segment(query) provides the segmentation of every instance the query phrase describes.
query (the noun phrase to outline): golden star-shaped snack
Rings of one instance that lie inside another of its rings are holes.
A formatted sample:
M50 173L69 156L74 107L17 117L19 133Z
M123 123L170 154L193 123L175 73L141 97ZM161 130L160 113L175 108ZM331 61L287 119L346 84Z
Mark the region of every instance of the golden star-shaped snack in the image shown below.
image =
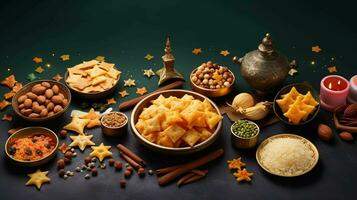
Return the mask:
M9 99L13 97L16 93L17 92L11 91L6 93L5 92L4 97L5 99Z
M116 104L116 100L113 98L108 99L106 100L108 105L112 104Z
M92 107L89 112L86 114L80 117L82 119L88 119L90 120L88 124L85 126L88 128L92 128L98 126L102 125L101 124L100 119L100 115L97 113L95 111Z
M101 162L106 157L111 157L112 155L113 154L109 151L111 147L112 146L104 146L104 145L102 142L99 146L95 146L93 147L92 145L91 149L92 147L92 152L90 154L91 157L97 157L100 161Z
M327 68L330 74L331 73L337 72L337 67L336 66L332 66Z
M194 48L192 51L193 54L197 55L202 53L202 49L200 48Z
M103 56L98 56L94 59L100 62L105 62L105 57Z
M12 121L13 117L11 114L5 114L4 116L3 114L2 120L5 121Z
M83 131L86 126L90 121L89 119L82 119L77 116L74 116L72 119L72 121L70 123L63 127L64 129L69 130L76 132L80 134L84 134Z
M254 174L249 172L245 169L241 170L237 170L239 171L233 174L236 178L236 179L238 182L245 181L250 182L251 180L251 176L255 175Z
M3 100L1 101L0 102L0 110L2 110L6 108L8 106L12 104L8 101L4 100Z
M68 54L64 54L60 56L60 58L62 61L66 61L70 60L70 55Z
M11 75L5 78L5 79L1 81L1 84L6 86L10 88L13 88L16 82L17 82L14 75Z
M63 143L61 143L63 144L59 146L58 149L59 150L64 154L65 153L69 150L70 150L70 148L67 144Z
M35 69L36 72L41 74L42 73L44 72L44 68L43 68L40 66Z
M246 166L246 163L242 162L240 156L239 158L231 160L228 160L227 162L229 169L239 169L239 171L242 167Z
M230 54L231 53L227 50L224 50L220 51L220 54L224 56L226 56Z
M151 60L155 57L150 54L147 54L144 58L147 60Z
M32 60L34 61L32 62L39 63L43 62L43 59L40 57L34 57Z
M119 95L122 97L128 96L130 94L125 90L124 90L120 92L119 91Z
M17 92L23 87L22 84L23 83L17 83L19 82L15 83L15 84L12 89L12 91L16 93Z
M151 76L155 76L155 72L151 69L147 70L144 70L144 74L143 72L144 76L147 76L149 79Z
M295 76L293 75L299 71L295 70L297 69L291 68L288 73L290 76Z
M42 172L39 168L37 171L31 174L29 174L27 175L31 178L26 182L26 186L33 185L35 185L37 189L41 190L40 189L43 183L45 183L50 182L50 178L47 176L48 172L49 171L44 171Z
M322 49L317 45L318 46L313 46L312 48L312 52L319 53Z
M143 94L147 93L147 91L145 87L141 87L143 88L137 88L137 89L136 93L140 95L145 95Z
M134 80L130 78L126 80L124 80L124 86L131 87L131 86L135 86L136 84L135 85L135 80Z
M53 80L58 81L62 80L63 78L60 74L56 74L56 75L52 77Z
M81 151L84 151L86 147L86 146L90 146L95 145L95 143L91 141L91 140L93 136L94 135L78 135L76 136L71 136L69 137L73 140L72 143L68 146L73 147L78 146Z

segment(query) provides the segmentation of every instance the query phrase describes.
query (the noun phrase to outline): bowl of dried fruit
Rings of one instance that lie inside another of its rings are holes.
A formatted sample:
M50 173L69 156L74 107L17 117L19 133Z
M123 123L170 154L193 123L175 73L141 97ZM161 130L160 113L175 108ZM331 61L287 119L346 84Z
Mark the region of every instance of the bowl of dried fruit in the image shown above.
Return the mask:
M69 88L73 94L79 97L89 99L96 99L104 97L114 92L115 89L119 82L121 72L117 69L113 63L101 62L94 60L90 60L79 64L72 67L68 68L64 79L66 84Z
M345 131L347 131L353 133L357 133L357 103L353 103L355 104L350 104L342 105L338 106L334 111L334 119L335 127L340 130Z
M215 63L208 61L207 63L203 63L198 67L191 72L190 79L192 90L208 97L221 97L226 95L230 93L234 89L235 77L232 71L230 71L227 67L221 66Z
M70 104L71 100L71 94L68 88L63 84L59 82L51 80L40 80L38 81L31 82L24 86L20 91L16 93L12 100L12 106L16 114L26 120L36 122L42 122L59 117L61 115L67 110Z
M17 131L8 138L5 144L5 151L6 155L10 160L16 164L26 167L33 167L41 165L46 163L55 157L57 150L59 141L57 136L54 132L49 129L42 127L27 127Z

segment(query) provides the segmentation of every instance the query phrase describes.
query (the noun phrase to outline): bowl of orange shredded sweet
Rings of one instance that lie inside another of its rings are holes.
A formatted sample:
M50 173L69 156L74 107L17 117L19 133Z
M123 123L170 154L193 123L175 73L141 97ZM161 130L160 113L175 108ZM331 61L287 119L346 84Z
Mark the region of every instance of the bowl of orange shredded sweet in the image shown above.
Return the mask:
M5 147L5 151L8 158L15 163L22 166L31 167L38 166L46 163L53 158L56 154L59 141L57 136L54 132L49 129L42 127L28 127L19 130L10 136L6 142Z

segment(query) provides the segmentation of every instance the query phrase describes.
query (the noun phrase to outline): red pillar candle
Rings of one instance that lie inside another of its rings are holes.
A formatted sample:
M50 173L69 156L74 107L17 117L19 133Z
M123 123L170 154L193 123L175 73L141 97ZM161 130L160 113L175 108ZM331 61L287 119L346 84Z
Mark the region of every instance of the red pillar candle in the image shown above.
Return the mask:
M331 76L327 76L321 80L320 87L320 97L321 107L326 110L331 111L333 111L337 106L341 105L346 104L346 99L349 92L350 84L346 79L341 76L335 75L329 75Z
M351 103L357 103L357 75L354 75L350 80L350 89L348 98L348 102Z

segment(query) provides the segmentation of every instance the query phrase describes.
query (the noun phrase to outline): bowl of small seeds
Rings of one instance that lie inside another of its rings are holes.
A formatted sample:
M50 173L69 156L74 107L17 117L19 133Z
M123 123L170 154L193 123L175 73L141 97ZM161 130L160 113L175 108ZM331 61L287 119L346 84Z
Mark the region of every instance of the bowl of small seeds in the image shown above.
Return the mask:
M231 139L232 145L238 148L251 148L255 146L257 144L258 140L258 136L260 131L259 126L255 123L251 121L247 120L237 120L232 124L231 129Z
M124 134L127 130L128 118L124 113L120 112L111 112L102 116L101 121L101 126L103 134L110 136L118 136Z

